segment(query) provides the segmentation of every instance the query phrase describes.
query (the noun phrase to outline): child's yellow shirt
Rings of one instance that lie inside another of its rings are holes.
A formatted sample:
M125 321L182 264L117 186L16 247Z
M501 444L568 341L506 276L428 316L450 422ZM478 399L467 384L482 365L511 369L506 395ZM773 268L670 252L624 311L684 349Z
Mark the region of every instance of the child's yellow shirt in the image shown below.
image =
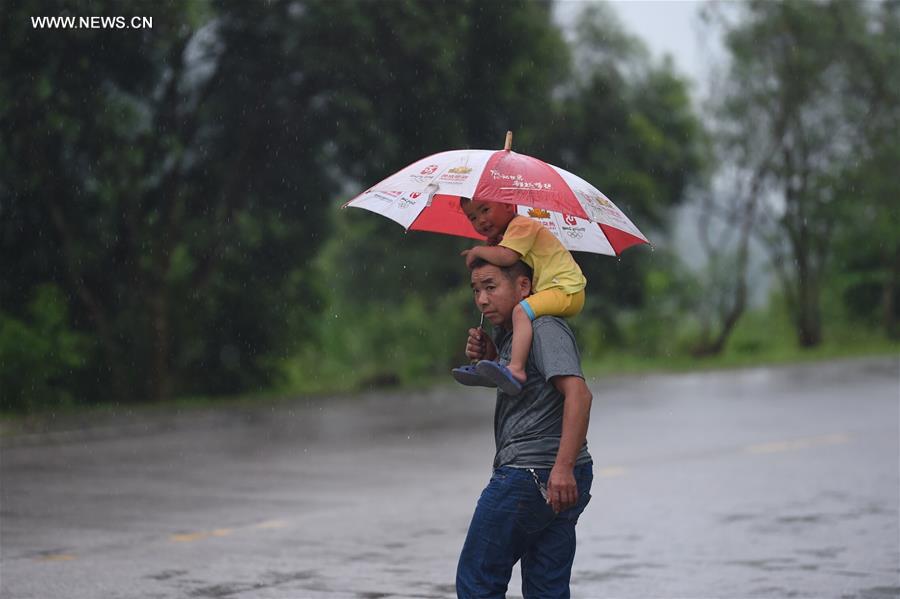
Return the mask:
M587 281L580 268L570 253L555 236L538 221L521 215L518 215L510 221L499 245L515 251L521 255L521 259L533 269L532 293L558 287L567 294L574 294L584 289Z

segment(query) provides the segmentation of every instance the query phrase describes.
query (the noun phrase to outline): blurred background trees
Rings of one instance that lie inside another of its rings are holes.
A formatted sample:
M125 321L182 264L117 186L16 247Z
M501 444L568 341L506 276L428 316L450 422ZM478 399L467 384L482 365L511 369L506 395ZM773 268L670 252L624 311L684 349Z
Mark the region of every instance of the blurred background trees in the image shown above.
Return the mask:
M741 175L746 193L731 194L732 214L754 212L745 232L768 250L801 345L816 345L830 328L821 303L837 303L848 318L896 337L900 254L895 167L898 161L898 3L747 3L739 20L720 19L732 60L727 90L708 113L697 113L688 84L667 60L656 61L603 4L589 4L569 36L554 23L550 2L361 2L349 0L134 2L128 13L154 17L152 30L43 30L30 27L31 15L109 15L122 13L119 2L22 1L0 5L0 239L3 279L0 296L0 409L9 411L98 402L158 401L186 395L217 395L276 390L296 392L422 381L461 360L464 329L477 322L460 253L467 240L405 231L373 214L336 208L356 193L422 156L449 148L500 147L506 129L515 130L515 148L576 172L602 189L657 243L614 259L577 254L589 280L589 305L575 324L588 361L628 352L652 356L723 351L746 307L722 280L742 271L741 245L721 248L718 282L705 288L671 243L674 209L700 197L723 202L711 182L727 168ZM693 325L724 289L722 330Z
M777 3L754 0L741 5L736 20L719 15L731 61L727 81L714 105L718 122L718 137L730 166L737 168L746 189L736 209L754 219L753 231L768 252L800 344L808 348L822 343L824 331L823 304L825 293L845 294L860 301L866 291L880 298L880 311L873 301L847 304L854 316L879 310L885 330L896 336L896 277L900 231L897 205L897 181L886 167L890 154L896 159L900 62L898 30L900 4L844 1ZM858 176L864 171L870 177L865 184ZM863 262L870 265L862 276Z

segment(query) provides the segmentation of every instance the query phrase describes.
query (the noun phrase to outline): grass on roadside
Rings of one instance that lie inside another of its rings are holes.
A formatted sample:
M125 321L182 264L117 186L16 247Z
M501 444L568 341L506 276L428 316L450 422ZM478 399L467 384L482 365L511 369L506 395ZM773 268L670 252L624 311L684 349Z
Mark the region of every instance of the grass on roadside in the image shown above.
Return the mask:
M702 357L692 356L687 348L689 344L684 336L674 335L659 344L655 351L639 353L627 350L620 352L610 350L597 357L585 356L585 370L590 376L599 377L618 374L635 374L653 372L678 372L787 364L856 357L887 355L900 355L900 341L888 340L881 331L842 320L835 320L826 325L824 342L813 348L801 348L797 342L795 331L786 313L775 308L747 312L737 325L721 355Z

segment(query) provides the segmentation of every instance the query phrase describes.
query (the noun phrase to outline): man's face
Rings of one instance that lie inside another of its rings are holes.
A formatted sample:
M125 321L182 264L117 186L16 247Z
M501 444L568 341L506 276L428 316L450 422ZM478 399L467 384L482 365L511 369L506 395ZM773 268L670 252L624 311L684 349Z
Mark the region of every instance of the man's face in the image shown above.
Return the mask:
M509 330L512 324L512 312L515 306L530 294L530 282L528 278L523 276L517 277L515 281L510 281L500 268L492 264L488 264L471 270L471 286L473 290L475 303L478 308L491 323Z
M490 239L500 237L505 231L508 224L516 214L515 206L502 203L472 200L462 205L463 209L474 229L479 233Z

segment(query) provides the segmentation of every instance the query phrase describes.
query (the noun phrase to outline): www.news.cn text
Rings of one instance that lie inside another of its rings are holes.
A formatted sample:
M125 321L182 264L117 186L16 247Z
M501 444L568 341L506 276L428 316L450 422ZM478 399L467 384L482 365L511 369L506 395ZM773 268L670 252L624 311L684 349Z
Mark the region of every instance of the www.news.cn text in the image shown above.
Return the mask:
M153 29L153 17L134 16L130 17L120 16L49 16L31 16L32 29Z

